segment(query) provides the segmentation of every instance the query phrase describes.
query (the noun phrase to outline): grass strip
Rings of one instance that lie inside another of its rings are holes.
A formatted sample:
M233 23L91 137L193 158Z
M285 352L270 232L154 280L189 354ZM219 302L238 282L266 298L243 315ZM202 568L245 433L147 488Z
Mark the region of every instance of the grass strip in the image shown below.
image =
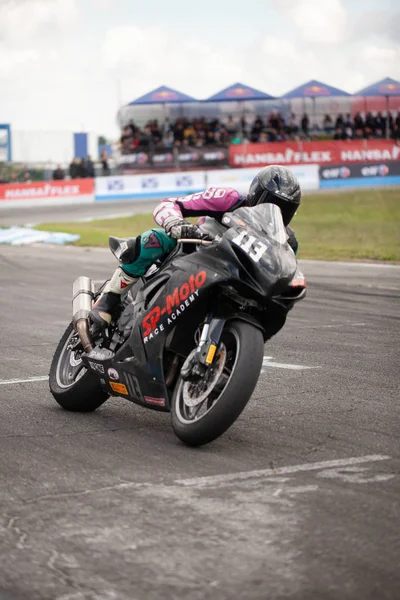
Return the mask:
M325 193L305 195L300 208L292 223L299 241L299 258L333 260L371 260L400 262L400 189L361 189L338 193ZM151 214L142 214L133 216L113 219L95 220L90 222L50 223L40 225L36 228L47 231L60 231L80 234L81 238L75 245L84 246L108 246L108 235L123 237L134 237L155 225Z

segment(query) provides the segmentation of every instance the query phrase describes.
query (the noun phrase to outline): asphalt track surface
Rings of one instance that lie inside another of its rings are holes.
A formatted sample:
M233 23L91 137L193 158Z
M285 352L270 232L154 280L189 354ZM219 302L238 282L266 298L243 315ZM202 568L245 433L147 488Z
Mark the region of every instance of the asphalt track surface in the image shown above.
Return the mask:
M144 200L140 201L99 202L91 204L50 206L13 208L0 206L0 225L4 226L19 225L37 225L41 223L51 223L119 217L142 213L151 213L161 200Z
M399 329L400 267L390 266L308 262L302 264L309 283L308 297L294 309L284 330L265 346L266 366L248 407L234 426L216 442L199 449L187 448L174 437L168 416L137 407L122 399L110 399L96 413L81 415L65 412L54 403L45 380L53 351L70 317L72 280L82 273L102 280L116 264L107 250L35 246L0 248L1 313L0 410L0 598L10 600L223 600L238 599L349 600L397 600L400 596L400 524Z

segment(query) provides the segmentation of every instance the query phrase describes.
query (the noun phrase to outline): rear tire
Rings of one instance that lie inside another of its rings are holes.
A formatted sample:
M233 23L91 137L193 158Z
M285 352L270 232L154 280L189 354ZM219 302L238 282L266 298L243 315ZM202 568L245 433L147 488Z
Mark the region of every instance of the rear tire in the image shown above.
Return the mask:
M83 364L79 370L79 360L75 368L77 374L75 379L70 383L66 381L66 370L69 366L67 361L71 361L71 352L67 347L71 339L75 334L72 323L70 323L63 335L58 345L52 360L49 376L49 383L50 391L58 404L68 411L79 412L91 412L95 410L100 406L108 399L109 395L103 391L96 375L90 371L86 370Z
M257 383L261 371L264 349L264 342L262 332L252 325L246 322L237 320L228 322L220 339L236 339L236 353L229 377L220 394L209 407L210 400L206 399L202 404L207 403L207 409L205 413L190 420L189 412L183 398L183 389L184 383L180 377L175 388L171 404L171 418L173 430L179 439L188 445L197 446L211 442L224 433L237 419L247 404Z

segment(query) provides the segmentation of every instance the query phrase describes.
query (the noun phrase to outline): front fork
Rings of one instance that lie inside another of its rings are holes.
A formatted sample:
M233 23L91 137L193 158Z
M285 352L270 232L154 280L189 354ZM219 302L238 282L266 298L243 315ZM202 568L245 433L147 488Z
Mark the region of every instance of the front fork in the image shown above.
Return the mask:
M202 329L199 342L195 352L187 366L182 369L181 374L182 379L186 380L196 378L202 378L206 372L207 368L211 366L213 362L218 345L219 346L220 340L225 323L224 319L215 318L209 317L206 321Z

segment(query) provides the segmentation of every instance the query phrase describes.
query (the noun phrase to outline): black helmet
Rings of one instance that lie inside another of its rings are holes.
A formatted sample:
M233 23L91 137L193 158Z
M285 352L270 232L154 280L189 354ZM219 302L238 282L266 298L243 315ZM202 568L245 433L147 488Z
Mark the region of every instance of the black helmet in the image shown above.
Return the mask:
M247 199L249 207L264 203L272 203L277 205L281 209L283 220L285 226L289 224L300 204L301 198L301 191L299 182L295 175L288 169L282 166L273 165L264 168L258 173L251 183Z

